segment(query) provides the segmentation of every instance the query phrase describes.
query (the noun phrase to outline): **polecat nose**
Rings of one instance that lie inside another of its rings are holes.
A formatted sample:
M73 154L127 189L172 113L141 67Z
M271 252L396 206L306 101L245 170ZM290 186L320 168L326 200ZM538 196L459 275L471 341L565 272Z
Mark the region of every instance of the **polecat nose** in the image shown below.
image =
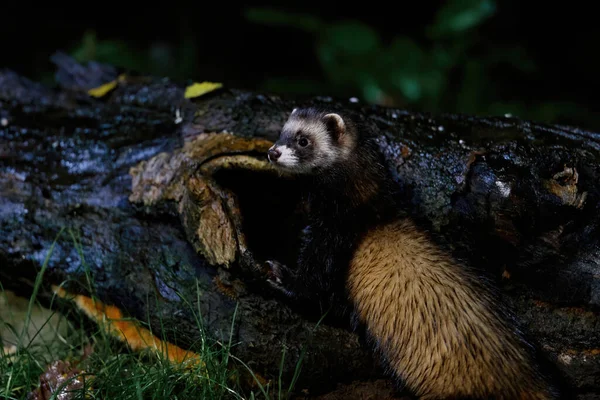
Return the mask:
M277 159L281 156L281 152L278 150L274 148L272 148L268 150L268 157L270 161L277 161Z

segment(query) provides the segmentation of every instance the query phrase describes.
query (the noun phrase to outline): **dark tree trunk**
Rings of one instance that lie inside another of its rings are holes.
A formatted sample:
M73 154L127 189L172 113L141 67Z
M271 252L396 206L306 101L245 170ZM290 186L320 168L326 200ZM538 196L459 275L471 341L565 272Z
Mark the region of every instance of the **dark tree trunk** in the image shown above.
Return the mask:
M277 299L254 282L262 259L292 250L287 234L265 228L274 210L292 215L293 190L282 194L284 183L261 171L243 170L199 180L195 174L202 163L188 153L178 161L180 187L159 193L139 176L153 173L156 163L139 163L177 153L202 133L231 133L250 147L230 150L262 164L260 144L253 150L249 144L275 139L290 110L296 105L317 104L354 109L364 122L380 132L382 149L397 177L408 212L468 261L497 282L528 333L563 374L580 399L600 397L600 250L598 246L600 135L568 127L535 124L514 118L480 118L452 115L433 116L319 98L301 102L225 88L190 100L184 97L185 85L162 79L140 78L119 79L116 88L100 99L89 96L86 91L118 76L115 70L99 65L82 66L57 56L59 89L51 90L6 70L0 74L0 281L4 287L27 293L59 231L66 226L73 235L63 232L51 254L44 281L44 296L50 296L49 286L68 280L84 282L81 254L92 275L99 298L144 321L149 319L153 328L177 327L165 333L184 347L198 338L196 323L181 295L200 307L207 332L226 341L237 302L238 306L234 329L235 355L268 377L277 375L283 342L287 347L284 376L289 378L319 316L305 316ZM297 388L325 390L335 383L379 377L381 371L356 336L342 327L326 324L315 329ZM232 222L230 235L216 234L239 245L242 236L248 251L215 249L216 239L199 237L194 218L212 221L194 204L231 197L242 218L224 212L215 216ZM206 193L218 193L207 200Z

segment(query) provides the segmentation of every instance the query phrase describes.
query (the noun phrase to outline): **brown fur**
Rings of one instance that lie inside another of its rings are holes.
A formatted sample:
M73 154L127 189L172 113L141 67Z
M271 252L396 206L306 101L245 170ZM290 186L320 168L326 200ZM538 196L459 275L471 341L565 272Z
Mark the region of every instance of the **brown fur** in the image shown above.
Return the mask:
M552 398L528 358L523 344L500 317L491 312L492 299L477 288L475 282L464 269L438 248L408 220L401 220L377 228L369 232L358 245L348 271L348 289L359 319L366 327L370 335L375 338L391 369L421 399L457 398L530 399L547 399Z

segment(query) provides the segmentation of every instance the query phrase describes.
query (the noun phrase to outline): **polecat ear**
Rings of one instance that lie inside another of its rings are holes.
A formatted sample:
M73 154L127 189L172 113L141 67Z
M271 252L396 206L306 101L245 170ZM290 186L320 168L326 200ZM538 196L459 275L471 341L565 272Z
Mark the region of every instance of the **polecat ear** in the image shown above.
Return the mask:
M337 141L345 134L346 130L346 126L341 116L335 113L327 114L323 117L327 127L328 132L329 132L334 140Z
M296 112L298 109L299 108L294 108L291 113L292 114L296 113Z

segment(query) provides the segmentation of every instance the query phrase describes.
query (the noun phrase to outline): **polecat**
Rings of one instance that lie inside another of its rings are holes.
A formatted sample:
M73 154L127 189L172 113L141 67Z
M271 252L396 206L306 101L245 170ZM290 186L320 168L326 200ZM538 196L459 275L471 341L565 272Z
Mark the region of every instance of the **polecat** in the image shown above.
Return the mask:
M269 161L282 170L306 178L309 226L304 233L298 263L292 269L271 260L270 282L289 296L308 302L318 302L324 309L333 304L338 311L348 305L350 314L362 325L397 379L421 399L457 398L482 399L548 399L556 397L554 391L538 371L528 344L504 315L484 286L465 267L436 245L409 220L399 216L394 192L396 185L387 168L372 134L358 126L352 119L339 113L308 108L294 110L283 127L279 138L268 152Z

